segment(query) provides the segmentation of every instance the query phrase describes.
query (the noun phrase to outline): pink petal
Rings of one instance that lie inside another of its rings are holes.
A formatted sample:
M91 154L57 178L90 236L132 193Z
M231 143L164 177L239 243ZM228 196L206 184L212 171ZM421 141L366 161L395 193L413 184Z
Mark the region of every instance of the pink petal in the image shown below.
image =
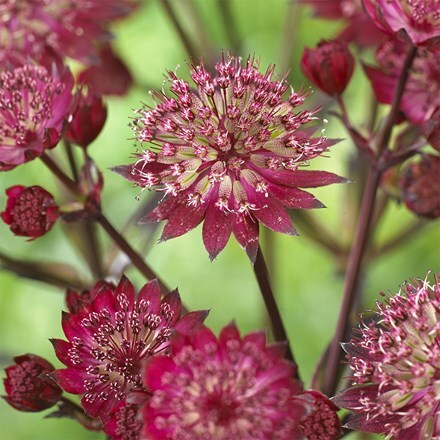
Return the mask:
M226 326L222 329L219 335L219 341L220 345L225 346L228 341L233 340L240 340L240 334L235 322L231 322Z
M168 322L169 326L173 326L180 317L181 311L181 300L179 292L176 290L166 295L162 301L162 304L169 304L172 314L171 320Z
M379 102L387 104L391 104L394 96L394 93L398 78L388 75L377 69L364 64L364 69L366 74L372 85L375 95Z
M71 344L66 341L59 339L57 339L53 338L48 340L52 343L55 353L58 359L65 365L70 367L74 367L75 365L72 361L70 357L68 355L68 350L73 347L72 346Z
M292 209L306 209L321 208L326 207L311 194L305 191L300 190L295 188L291 188L283 186L270 183L269 186L269 192L274 195L285 207Z
M235 237L239 243L246 252L248 256L252 263L254 263L256 259L258 248L259 227L258 222L246 214L236 215L236 219L233 231Z
M121 279L116 289L115 294L116 301L118 301L120 296L123 294L125 295L128 301L129 305L129 310L132 310L135 300L135 290L133 285L125 275L122 275Z
M189 335L196 331L198 331L209 314L209 310L203 310L199 311L194 311L187 314L177 322L174 326L174 330L185 335Z
M157 280L155 279L150 281L142 287L139 292L138 299L138 304L142 299L150 303L148 309L148 313L158 314L160 309L161 297L161 293L160 286Z
M175 208L178 204L178 199L171 196L166 197L159 203L157 207L144 217L139 220L139 224L154 222L159 222L165 220L169 218L171 213Z
M84 394L87 390L84 384L84 382L88 377L87 373L83 370L76 369L70 368L65 369L56 370L50 374L50 375L58 384L63 390L69 393L76 394Z
M378 395L378 385L368 385L366 386L356 386L345 390L340 393L331 399L333 403L342 408L353 410L360 409L358 408L362 406L359 403L359 399L366 397L371 398L374 402Z
M178 369L171 357L163 356L156 356L149 359L146 363L144 369L143 382L150 390L154 391L159 389L162 387L161 378L164 373L171 373Z

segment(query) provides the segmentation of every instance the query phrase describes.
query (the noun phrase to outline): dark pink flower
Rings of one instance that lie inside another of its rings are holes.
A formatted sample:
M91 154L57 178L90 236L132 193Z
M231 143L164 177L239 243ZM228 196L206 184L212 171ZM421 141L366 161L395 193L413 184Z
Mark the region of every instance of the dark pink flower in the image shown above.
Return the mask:
M346 390L331 400L339 406L355 412L346 426L351 429L372 433L380 433L396 440L435 439L440 437L440 289L437 278L432 285L427 281L418 280L406 285L395 295L390 297L383 303L378 302L375 321L360 328L360 335L344 345L353 374L353 387Z
M423 155L421 161L409 164L403 171L401 175L399 184L402 194L403 199L407 207L417 215L432 218L436 218L440 217L440 156L430 155Z
M100 133L105 123L107 116L107 108L101 96L92 89L88 88L87 92L79 91L76 96L75 109L72 116L66 125L64 133L64 137L71 142L84 148L93 142Z
M140 109L133 125L135 137L146 149L136 154L137 162L131 165L116 167L116 171L142 188L152 188L164 192L163 201L142 221L157 221L168 220L161 237L162 241L179 236L194 228L203 221L203 241L212 260L225 247L232 232L251 259L255 259L258 246L259 222L275 231L295 235L296 233L286 208L315 208L323 206L315 197L299 188L317 187L347 181L331 172L302 170L314 158L326 152L336 141L323 137L311 138L317 127L303 127L315 119L315 111L298 110L305 97L292 90L289 97L282 98L289 87L285 80L272 81L274 66L269 67L264 74L258 73L258 62L249 58L242 66L241 59L229 56L216 65L216 74L213 78L203 65L192 66L191 75L197 90L191 89L189 83L169 71L171 97L159 92L152 93L158 103L155 109Z
M63 122L69 111L72 98L73 77L68 67L60 71L54 66L50 73L43 66L26 65L12 70L7 70L0 73L0 171L9 169L38 157L48 148L52 148L58 143Z
M88 304L92 303L100 291L107 288L114 289L114 285L103 280L99 280L90 290L85 290L81 292L77 292L71 289L67 289L65 299L68 310L72 313L76 313L78 308L83 304Z
M7 395L2 397L12 406L19 411L37 412L42 411L56 404L62 396L62 390L47 376L55 369L48 361L41 357L33 354L26 354L14 358L15 365L9 366L5 370L7 376L4 380L4 384Z
M114 52L110 45L106 44L100 49L99 56L99 62L88 67L78 74L78 82L89 86L98 93L102 95L112 95L121 96L125 95L133 84L133 78L128 68L125 64Z
M111 36L108 27L110 21L125 16L133 10L135 2L131 0L3 0L0 6L0 13L2 29L2 50L22 53L29 56L34 57L45 51L48 46L61 55L74 58L84 62L89 62L97 59L97 43L108 40Z
M145 438L161 440L172 439L185 439L228 440L235 439L288 440L302 439L299 424L308 411L308 403L297 395L302 391L300 382L293 379L294 365L283 359L284 348L279 345L266 345L265 333L257 332L241 337L234 324L224 327L217 339L211 331L205 327L189 337L178 335L171 342L172 357L154 357L145 364L144 383L154 393L147 402L144 412Z
M335 41L321 41L316 48L312 49L306 48L303 53L301 61L301 68L308 79L317 87L326 94L333 96L341 95L344 91L351 78L354 67L354 59L350 52L346 43Z
M133 391L145 391L140 374L141 363L150 357L169 353L169 338L174 330L186 332L201 324L206 316L206 312L192 312L181 318L181 304L179 294L175 291L161 300L158 281L151 281L142 288L136 299L134 287L127 278L123 277L117 287L103 286L90 303L77 304L76 313L63 313L62 323L64 332L68 341L56 339L52 340L57 356L68 368L54 371L53 376L60 386L67 392L82 395L81 402L87 413L93 417L99 417L105 421L113 409Z
M142 421L142 414L138 405L128 403L124 400L113 410L107 422L105 423L104 428L105 433L110 436L112 440L141 440L141 432L143 424Z
M26 187L19 185L8 188L5 192L8 197L5 211L1 212L1 217L6 224L10 225L10 229L15 235L36 238L46 234L53 226L56 221L59 217L59 210L52 195L41 187L37 186Z
M327 396L316 390L308 390L303 393L302 397L310 400L312 407L310 414L301 422L300 429L308 440L334 440L340 437L341 433L341 425L337 414L338 408L329 400Z
M362 0L300 0L300 3L307 4L313 7L315 15L321 17L332 20L336 20L343 19L345 24L342 31L338 34L337 38L349 42L353 42L362 47L367 46L373 46L379 44L383 41L385 34L377 28L372 19L365 12L362 6Z
M364 7L379 28L385 32L393 35L403 30L412 42L417 45L425 45L438 44L440 41L440 0L363 0Z
M408 80L401 101L400 108L412 124L420 125L429 120L440 105L440 69L439 56L435 52L419 48L413 62ZM365 66L366 73L372 84L377 99L382 103L391 104L393 99L395 90L409 49L408 45L395 40L388 40L376 51L376 59L380 68Z

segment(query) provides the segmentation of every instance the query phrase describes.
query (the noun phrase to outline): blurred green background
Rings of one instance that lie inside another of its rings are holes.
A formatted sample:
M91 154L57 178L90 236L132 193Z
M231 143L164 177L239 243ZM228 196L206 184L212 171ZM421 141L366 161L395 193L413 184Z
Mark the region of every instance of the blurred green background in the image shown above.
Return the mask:
M173 28L157 0L144 3L135 15L115 25L115 47L132 70L138 83L127 97L108 99L109 116L104 130L89 151L104 173L103 205L105 213L117 227L121 227L130 214L149 198L146 191L139 202L134 199L139 191L108 169L112 166L129 162L133 147L128 122L134 108L138 108L140 100L147 100L148 86L161 87L165 70L173 70L180 64L180 74L186 74L186 54ZM316 363L330 339L336 322L343 283L338 262L306 236L292 237L264 233L263 246L270 256L273 283L303 379L308 383ZM178 286L185 304L194 309L211 309L207 323L216 331L234 318L243 333L267 326L267 319L249 261L233 239L212 264L203 248L200 227L182 237L151 247L146 260L171 287ZM275 62L284 69L291 68L291 81L296 90L306 83L299 70L299 59L305 45L312 46L320 39L334 35L340 24L312 19L310 10L287 5L286 0L235 0L230 3L242 46L240 53L261 55L262 67ZM0 274L0 358L2 368L10 364L13 356L31 351L45 357L59 367L48 338L63 337L60 322L61 310L65 308L63 290L43 283L18 277L3 270ZM415 236L409 235L401 247L372 262L364 278L364 307L372 306L380 291L396 292L403 281L411 277L424 277L429 269L436 271L439 267L439 226L431 224ZM68 440L105 438L102 434L87 432L70 420L43 419L45 413L29 414L19 413L0 401L0 439L5 440ZM30 243L12 235L5 225L0 223L0 251L16 258L69 263L87 276L87 270L81 255L63 233L63 229L58 223L49 235ZM314 192L329 208L312 212L312 216L338 237L350 236L343 221L350 214L343 185L318 189ZM0 174L0 207L5 205L4 189L15 184L40 184L56 195L63 193L61 187L44 169L40 162L36 160L9 172ZM218 55L229 47L227 29L216 0L200 0L193 2L200 12L212 46ZM358 64L355 77L344 97L355 122L363 122L370 98L370 90ZM358 183L346 165L354 149L349 141L343 141L326 157L313 161L313 168L331 170L354 179L351 191L356 192ZM382 243L415 218L404 207L391 202L376 231L376 243ZM171 2L200 51L206 51L207 45L191 12L191 1L176 0ZM336 118L328 116L327 132L328 136L347 137ZM141 234L150 234L149 228L130 233L131 244L136 247L145 241ZM145 281L134 269L127 274L139 286ZM346 438L352 440L366 438L363 434L351 434ZM108 244L107 236L101 235L104 251ZM310 102L324 98L316 92ZM279 51L281 41L285 41L283 50ZM61 157L64 151L55 151Z

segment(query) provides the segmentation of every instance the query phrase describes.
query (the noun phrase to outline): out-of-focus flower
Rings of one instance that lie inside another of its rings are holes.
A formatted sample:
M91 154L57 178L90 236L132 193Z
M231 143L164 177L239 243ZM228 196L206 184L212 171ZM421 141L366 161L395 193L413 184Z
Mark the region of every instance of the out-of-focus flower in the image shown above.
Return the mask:
M377 28L373 21L363 9L361 0L299 0L300 3L307 4L313 7L315 15L321 17L332 20L344 19L346 24L343 29L336 38L349 42L353 42L362 47L367 46L375 46L383 41L385 34Z
M72 98L73 77L68 67L60 71L54 67L50 74L45 67L33 65L27 65L11 70L7 70L0 73L0 171L8 170L33 159L44 153L45 149L52 148L58 143L63 122L69 111Z
M112 440L141 440L141 432L143 424L142 421L142 414L138 405L132 404L125 402L121 402L112 412L108 421L105 423L104 428L105 433L110 436Z
M417 215L432 218L436 218L440 217L440 156L432 155L423 155L421 161L416 163L412 163L404 169L401 175L399 185L402 193L403 199L407 207Z
M64 137L71 142L85 148L94 141L101 131L105 123L107 116L107 109L101 95L97 94L93 89L88 88L87 92L79 91L76 96L75 110L65 126Z
M427 139L434 149L440 152L440 105L434 112L432 117L424 123L423 130L425 135Z
M63 329L68 341L57 339L52 340L57 356L68 368L54 371L52 376L66 392L82 395L81 402L87 413L93 417L99 417L105 421L113 409L133 391L145 391L140 375L141 363L148 358L161 354L167 354L169 350L169 338L174 330L187 332L201 324L206 316L206 312L191 312L181 318L181 302L177 291L167 295L164 299L160 299L160 288L157 281L151 281L142 288L136 299L134 287L124 276L115 289L104 285L90 303L77 304L76 313L63 313L62 322Z
M5 191L8 197L5 211L1 212L1 217L5 223L9 225L12 232L16 235L30 237L33 239L41 236L47 233L53 226L60 214L58 207L51 194L39 186L34 186L26 187L18 185L9 188Z
M61 388L54 383L48 376L55 368L46 360L38 355L30 354L26 354L14 358L15 365L9 366L5 370L7 376L4 380L4 384L7 395L2 397L12 406L19 411L37 412L42 411L56 404L59 400L62 394Z
M337 414L338 408L325 395L318 391L314 390L308 390L301 395L302 397L310 400L312 407L311 413L301 422L300 429L308 440L333 440L339 438L341 434L341 425Z
M350 80L354 69L354 59L350 52L346 43L335 41L321 41L315 49L306 48L303 53L301 63L301 68L308 79L323 92L332 96L337 96L342 94Z
M323 137L311 138L317 127L303 127L314 119L315 110L296 110L304 102L304 96L293 91L288 98L282 98L289 86L285 80L272 81L274 66L269 67L263 75L258 70L258 63L250 58L242 65L242 60L229 56L216 65L217 73L213 79L203 65L192 66L191 75L198 90L190 90L190 84L169 71L170 88L173 98L157 91L152 94L159 102L154 110L141 109L132 127L136 138L143 145L148 144L148 149L136 154L137 162L131 165L116 167L116 171L142 188L152 188L164 192L163 201L143 221L168 221L161 237L162 241L182 235L203 222L203 241L212 260L225 247L232 232L251 259L255 260L258 247L259 222L275 231L295 235L296 231L285 208L315 208L323 206L315 197L299 188L318 187L347 180L334 174L322 171L310 171L302 169L311 160L327 151L336 141Z
M439 56L435 52L419 48L415 57L400 105L400 108L412 124L420 125L429 120L440 105L440 67ZM396 40L389 40L376 51L376 58L380 68L365 66L366 73L372 84L377 99L382 103L391 104L394 96L394 92L402 71L409 46Z
M90 290L85 290L81 292L77 292L71 289L67 289L65 299L68 310L72 313L76 313L78 309L83 303L87 304L91 304L101 290L109 288L114 289L114 285L103 280L99 280Z
M440 0L363 0L364 7L379 28L385 32L393 35L403 30L412 42L417 45L428 45L440 43Z
M298 426L308 411L307 401L298 397L302 385L292 378L295 366L283 359L283 347L279 345L266 345L265 335L260 332L241 337L234 324L224 327L217 339L206 326L191 336L176 335L171 344L172 357L156 357L147 362L144 373L144 383L154 393L146 404L144 412L144 429L146 438L162 440L179 438L188 440L197 438L227 440L233 439L292 440L303 438Z
M110 45L106 44L100 49L99 56L99 62L88 67L78 75L78 82L89 86L98 93L102 95L113 95L120 96L125 95L133 84L133 78L129 70L122 60L116 55Z
M38 56L49 46L63 57L71 57L87 63L97 59L97 46L99 42L106 41L111 37L108 27L110 21L124 16L132 11L136 3L130 0L2 0L0 7L0 20L2 31L1 49L5 51L16 52L33 57Z
M353 386L332 399L339 406L355 412L346 426L351 429L372 433L381 433L397 440L424 439L436 439L440 437L440 289L437 278L432 285L427 281L418 280L406 285L395 295L390 297L383 303L377 302L377 319L369 325L364 324L360 329L360 335L344 345L353 374Z

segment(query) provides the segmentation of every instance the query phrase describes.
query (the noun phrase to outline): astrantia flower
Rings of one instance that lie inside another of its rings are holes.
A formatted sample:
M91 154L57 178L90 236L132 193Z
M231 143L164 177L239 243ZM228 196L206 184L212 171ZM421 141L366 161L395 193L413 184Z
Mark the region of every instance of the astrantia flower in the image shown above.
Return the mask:
M59 217L59 210L52 195L41 187L37 186L26 187L19 185L8 188L5 192L8 197L5 211L1 212L1 217L6 224L10 225L10 229L15 235L36 238L46 234L53 226L56 221Z
M401 109L410 122L417 125L421 125L432 117L436 109L440 107L440 69L439 54L419 47L415 57L400 105ZM376 52L376 59L380 68L364 67L371 82L377 98L381 103L392 104L394 91L396 87L409 49L408 45L395 40L390 40L383 44Z
M344 345L353 373L353 386L332 399L338 406L352 410L355 414L347 424L350 429L373 433L382 433L396 440L427 440L440 438L440 286L436 278L432 286L426 281L418 281L403 287L399 293L389 298L383 303L377 303L377 319L369 325L363 325L360 329L360 337L352 339L350 343Z
M47 376L55 369L48 361L41 357L33 354L27 354L14 358L15 365L9 366L5 370L7 376L4 380L4 384L7 395L3 397L11 406L20 411L24 411L35 412L42 411L56 404L59 400L62 394L62 390Z
M146 438L161 440L182 439L229 440L234 439L251 440L293 440L303 438L298 425L307 412L307 403L296 395L301 392L301 384L293 378L294 366L282 358L283 350L281 346L267 346L264 333L253 333L241 337L236 327L232 324L223 329L217 339L209 329L203 328L190 337L178 335L172 341L172 357L156 357L147 362L144 374L145 385L153 392L144 409L144 431Z
M97 56L96 47L97 43L108 40L111 35L108 30L109 21L125 16L133 9L135 2L130 0L2 0L0 6L1 43L2 49L34 56L44 51L48 45L62 56L66 56L88 62Z
M362 6L362 0L299 0L300 3L307 4L313 7L315 15L321 17L328 19L335 20L343 19L346 24L338 36L339 39L349 42L354 42L361 46L370 46L380 44L383 40L385 36L377 27L369 16L365 12Z
M123 402L131 391L145 391L140 374L141 363L149 357L169 353L169 340L171 333L175 330L186 332L201 323L206 316L206 312L192 312L180 318L181 302L177 292L173 292L161 300L159 284L154 280L142 287L136 299L134 287L124 276L115 290L108 286L103 287L91 302L77 307L77 313L63 313L62 323L64 332L68 341L56 339L52 340L57 356L68 368L54 371L53 376L62 388L68 392L82 395L81 402L87 413L94 417L98 416L105 420L118 403Z
M430 155L424 155L419 162L409 164L403 171L400 180L399 185L402 192L403 199L407 207L417 215L432 218L440 218L440 156Z
M387 33L394 34L403 30L414 44L419 45L425 45L438 44L440 41L440 0L362 0L366 10L379 28Z
M58 142L63 122L69 111L72 98L73 77L68 68L60 72L54 66L50 74L43 66L26 65L12 70L7 70L0 73L0 170L7 170L33 159L44 153L45 149L54 147Z
M249 58L242 66L241 60L229 56L216 65L216 74L213 78L202 64L192 67L191 75L197 90L190 89L190 84L169 71L170 89L173 97L157 92L152 94L159 102L154 110L140 109L133 125L134 137L147 149L137 154L138 161L132 165L117 167L117 171L141 187L164 191L165 196L160 205L144 221L168 220L160 240L165 240L179 236L194 228L204 220L203 240L211 258L215 258L225 246L232 232L251 259L255 259L258 246L259 221L274 231L290 234L296 234L285 208L314 208L324 206L310 194L299 189L322 186L346 180L330 173L321 171L307 171L302 168L312 159L326 152L335 141L322 137L310 138L317 127L303 127L314 119L314 111L296 109L305 98L292 90L289 97L282 98L289 86L284 79L272 80L274 67L270 66L264 74L258 73L258 63Z
M301 68L308 79L316 86L325 93L332 96L337 96L342 94L351 78L354 67L354 59L349 50L347 44L337 41L321 41L316 48L312 49L306 48L303 53L301 61Z
M302 397L309 400L312 408L310 414L300 423L300 429L308 440L333 440L339 438L341 434L341 425L337 414L338 408L325 395L318 391L314 390L308 390L302 394Z

